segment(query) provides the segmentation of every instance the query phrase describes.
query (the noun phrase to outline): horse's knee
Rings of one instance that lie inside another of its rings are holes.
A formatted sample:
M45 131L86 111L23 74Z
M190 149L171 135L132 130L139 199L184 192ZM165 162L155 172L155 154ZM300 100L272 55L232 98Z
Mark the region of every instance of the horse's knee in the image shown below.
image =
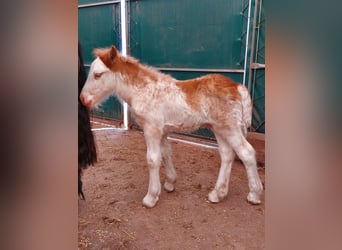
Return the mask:
M161 163L161 157L160 153L156 152L148 152L147 155L147 163L149 167L149 168L153 168L159 166Z

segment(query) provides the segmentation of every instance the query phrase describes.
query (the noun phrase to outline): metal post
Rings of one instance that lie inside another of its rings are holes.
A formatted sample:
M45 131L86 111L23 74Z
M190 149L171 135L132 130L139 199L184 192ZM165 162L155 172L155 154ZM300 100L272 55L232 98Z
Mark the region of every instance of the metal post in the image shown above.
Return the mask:
M252 18L252 0L249 0L248 3L248 12L247 21L246 40L245 55L244 66L243 85L247 87L249 91L251 87L249 81L248 83L250 73L251 53L250 43L252 43L253 42L250 36L252 35L250 34L251 28L251 20L254 16L254 14ZM253 32L253 27L252 30Z
M127 56L127 41L126 24L127 26L126 17L126 0L122 0L120 1L121 19L121 53L123 56ZM128 130L128 107L127 103L123 102L123 107L124 125L124 129Z
M249 59L250 65L253 64L254 62L255 43L255 31L257 14L258 6L258 0L255 0L254 12L252 28L252 36L251 40L252 40L251 44L250 61ZM249 67L248 80L248 88L250 92L252 100L253 102L254 98L254 91L255 85L254 87L254 82L252 82L252 68L251 66ZM255 68L254 73L256 73L256 69Z

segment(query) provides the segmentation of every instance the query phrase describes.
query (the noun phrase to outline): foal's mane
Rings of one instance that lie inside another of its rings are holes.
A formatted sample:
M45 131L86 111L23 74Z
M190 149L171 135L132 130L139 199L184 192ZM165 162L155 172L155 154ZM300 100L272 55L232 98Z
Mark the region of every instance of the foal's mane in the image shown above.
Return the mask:
M96 57L105 58L103 57L109 56L109 55L111 48L95 48L93 51L93 55ZM135 58L130 56L122 56L118 50L116 56L120 58L122 62L124 62L130 64L137 64L141 65L138 59Z
M112 46L111 48L97 48L93 50L94 57L99 57L104 63L117 60L118 64L115 64L122 70L134 77L141 76L142 74L146 77L153 80L153 81L157 81L158 75L161 76L161 75L165 78L173 78L169 75L164 73L159 71L159 70L148 65L145 65L139 62L139 60L133 57L129 56L123 56L115 49L114 51ZM145 85L145 84L139 81L131 84ZM111 60L111 53L114 53L113 57ZM110 63L106 66L108 66L112 63Z

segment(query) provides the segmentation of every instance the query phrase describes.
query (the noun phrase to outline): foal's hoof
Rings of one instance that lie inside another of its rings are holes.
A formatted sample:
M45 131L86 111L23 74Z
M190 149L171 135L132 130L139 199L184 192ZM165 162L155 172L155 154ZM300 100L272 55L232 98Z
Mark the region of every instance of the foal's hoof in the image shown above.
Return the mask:
M247 201L252 204L255 205L257 205L261 203L261 201L258 194L257 194L250 192L247 197Z
M155 206L159 199L159 197L158 196L154 197L153 197L150 195L146 195L143 200L143 205L149 208L151 208Z
M210 202L214 203L218 203L220 200L216 190L215 189L213 190L208 194L208 198Z
M174 190L175 189L173 184L168 182L165 182L164 185L164 189L168 192L173 192Z

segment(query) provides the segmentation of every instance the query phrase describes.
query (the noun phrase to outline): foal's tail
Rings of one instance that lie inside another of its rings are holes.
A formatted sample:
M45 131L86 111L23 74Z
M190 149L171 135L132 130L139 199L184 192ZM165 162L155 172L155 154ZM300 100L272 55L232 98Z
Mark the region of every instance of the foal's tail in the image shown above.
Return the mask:
M245 125L243 130L246 136L247 130L251 125L252 119L252 103L250 95L247 88L243 85L241 83L238 87L238 91L239 91L241 97L242 109L242 116L244 124Z

